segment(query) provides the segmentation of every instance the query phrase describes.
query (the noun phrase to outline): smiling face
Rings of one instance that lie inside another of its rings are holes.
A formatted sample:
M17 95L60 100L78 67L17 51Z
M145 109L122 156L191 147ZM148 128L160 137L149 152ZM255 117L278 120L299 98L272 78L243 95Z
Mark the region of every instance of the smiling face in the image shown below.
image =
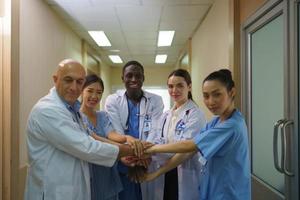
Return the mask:
M168 82L168 90L169 94L174 102L175 102L175 106L178 107L185 103L188 99L188 94L191 90L191 84L188 85L184 78L180 76L176 76L172 75L174 76L169 77Z
M144 75L142 69L139 67L134 65L130 65L125 68L122 78L124 84L127 92L130 93L141 92L141 90L143 83L144 79Z
M95 82L85 87L82 94L82 102L84 106L91 109L95 109L96 107L99 103L102 97L103 91L103 89L99 82Z
M85 81L85 71L81 64L73 61L71 61L64 63L60 64L60 66L57 72L53 77L53 78L58 95L68 103L71 105L73 105L81 94L83 85Z
M203 83L203 87L202 89L204 102L208 109L215 115L219 115L221 118L229 113L231 113L233 106L233 98L235 94L235 90L234 88L229 91L227 89L220 81L216 80L208 80Z

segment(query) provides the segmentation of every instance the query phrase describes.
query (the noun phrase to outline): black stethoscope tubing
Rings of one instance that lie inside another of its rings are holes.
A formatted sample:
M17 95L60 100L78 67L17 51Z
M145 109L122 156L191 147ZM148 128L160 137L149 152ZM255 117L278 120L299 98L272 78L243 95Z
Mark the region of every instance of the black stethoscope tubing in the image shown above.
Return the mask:
M127 131L129 127L129 119L130 113L129 104L128 100L129 102L127 95L126 96L127 101L128 113L126 123L125 125L126 129ZM148 99L143 95L141 99L144 98L145 100L145 106L147 110L147 108ZM146 113L148 111L146 110L145 110ZM140 107L139 110L140 112Z
M161 135L162 139L164 136L163 131L164 133L165 124L167 119L168 113L165 117L162 127L161 131ZM188 115L190 111L190 110L191 109L185 111L185 117L188 116Z

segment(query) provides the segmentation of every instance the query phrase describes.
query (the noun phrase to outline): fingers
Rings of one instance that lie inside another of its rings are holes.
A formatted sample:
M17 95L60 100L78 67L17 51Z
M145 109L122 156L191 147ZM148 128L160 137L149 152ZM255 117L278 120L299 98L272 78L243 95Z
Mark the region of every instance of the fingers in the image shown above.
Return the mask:
M128 137L127 140L127 142L133 150L135 156L139 157L137 158L142 158L145 154L149 154L153 153L153 148L151 148L155 145L152 143L147 141L143 141L136 139L132 137ZM148 156L149 158L149 155Z
M120 159L123 164L127 166L131 167L135 166L138 160L138 158L134 156L126 156L128 157L123 157Z
M150 142L144 141L142 141L144 149L144 150L150 148L150 147L154 146L154 144Z
M134 151L134 153L137 157L141 157L142 156L144 151L144 147L142 141L138 140L132 140L130 141L129 142L129 143L131 147Z
M131 181L138 183L140 180L141 178L142 180L145 175L146 171L147 170L143 167L139 166L134 166L136 167L129 168L128 172L128 176Z

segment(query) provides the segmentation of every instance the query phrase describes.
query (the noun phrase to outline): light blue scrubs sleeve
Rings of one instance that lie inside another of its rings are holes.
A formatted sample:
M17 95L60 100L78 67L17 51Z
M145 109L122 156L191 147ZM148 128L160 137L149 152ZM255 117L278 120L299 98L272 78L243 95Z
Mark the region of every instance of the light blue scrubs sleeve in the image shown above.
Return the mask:
M45 137L48 142L60 150L72 155L83 160L100 165L107 166L112 166L115 162L117 158L119 150L117 146L105 143L100 142L95 140L84 132L77 123L73 121L71 116L67 114L64 110L60 109L51 108L47 108L35 113L31 118L30 123L34 125L39 133Z
M104 132L105 136L106 138L108 134L109 133L111 132L114 131L114 129L110 120L107 113L103 111L99 111L101 112L97 112L97 120L99 125L100 125Z
M196 145L203 157L207 160L208 160L218 152L223 146L232 136L234 133L234 125L233 123L229 121L225 121L225 122L217 124L215 127L212 127L204 131L199 134L193 139Z

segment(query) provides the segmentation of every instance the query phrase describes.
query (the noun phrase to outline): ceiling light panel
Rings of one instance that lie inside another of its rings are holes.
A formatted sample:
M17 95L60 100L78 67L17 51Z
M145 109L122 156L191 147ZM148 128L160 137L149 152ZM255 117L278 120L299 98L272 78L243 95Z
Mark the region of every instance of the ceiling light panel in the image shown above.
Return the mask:
M94 40L97 44L99 46L103 47L107 46L111 46L111 44L109 40L106 36L104 32L105 31L88 31L88 32L90 35Z
M167 57L167 55L165 54L158 54L160 55L156 55L155 62L156 63L161 64L166 63Z
M121 60L120 56L116 55L109 55L110 60L114 63L123 63L122 58Z
M159 31L158 41L157 45L158 47L165 46L171 46L175 32L176 31Z

